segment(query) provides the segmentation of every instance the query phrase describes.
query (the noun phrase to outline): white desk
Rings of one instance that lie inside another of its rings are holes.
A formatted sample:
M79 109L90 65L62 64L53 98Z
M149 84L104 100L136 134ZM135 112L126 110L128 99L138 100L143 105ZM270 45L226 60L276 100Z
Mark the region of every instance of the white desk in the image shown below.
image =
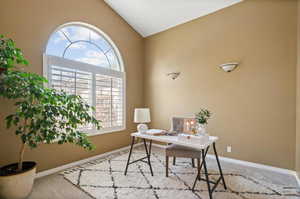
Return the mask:
M209 141L202 144L200 144L193 142L189 142L181 140L180 139L179 141L177 136L158 135L159 136L137 133L132 133L131 136L144 139L156 141L167 143L175 144L179 145L193 148L201 150L206 148L211 145L218 140L218 137L212 136L209 137Z
M206 181L210 198L211 199L212 199L212 194L218 185L221 180L222 180L224 188L227 189L223 174L219 160L216 148L216 142L218 139L218 137L210 136L208 141L202 144L197 144L192 142L181 140L179 140L177 136L173 136L163 135L156 136L147 134L136 133L132 133L131 135L132 139L131 146L125 170L125 176L127 173L128 167L129 165L134 163L140 161L144 162L148 164L151 172L152 177L153 173L150 159L151 157L151 153L152 141L156 141L175 144L179 145L193 148L198 149L201 151L202 157L202 162L193 185L192 190L193 191L198 180L201 180ZM206 156L209 149L212 144L213 148L220 174L220 178L215 182L211 181L208 174L206 160ZM135 143L135 138L139 138L143 139L145 149L146 153L146 157L141 158L131 162L130 161L131 156L133 147ZM204 169L205 178L201 178L201 169L203 165ZM146 140L149 140L150 142L149 148L147 147ZM211 187L211 182L215 186ZM144 160L147 158L147 162Z

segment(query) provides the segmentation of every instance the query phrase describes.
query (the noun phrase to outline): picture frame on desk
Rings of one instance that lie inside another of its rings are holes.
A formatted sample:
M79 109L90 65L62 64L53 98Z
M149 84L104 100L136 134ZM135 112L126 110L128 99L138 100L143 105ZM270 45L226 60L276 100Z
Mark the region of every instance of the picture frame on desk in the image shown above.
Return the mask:
M197 128L196 127L197 122L195 118L196 117L189 117L173 116L171 119L171 131L174 131L178 133L182 133L193 134L193 129Z

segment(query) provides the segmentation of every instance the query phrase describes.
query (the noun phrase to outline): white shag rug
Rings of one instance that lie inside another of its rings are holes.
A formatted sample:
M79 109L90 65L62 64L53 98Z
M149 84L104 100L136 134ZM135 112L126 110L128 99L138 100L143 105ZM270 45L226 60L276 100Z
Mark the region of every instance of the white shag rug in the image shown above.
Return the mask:
M175 167L170 162L169 178L165 177L165 155L158 153L152 153L151 160L154 176L151 176L148 164L140 162L129 165L127 176L124 175L124 172L128 156L128 152L123 152L94 161L88 163L62 172L65 179L86 193L92 198L97 199L189 199L209 199L206 182L202 181L197 183L195 192L190 191L197 173L196 169L191 167L191 163L190 159L178 159ZM237 173L229 173L223 170L225 179L228 189L224 190L221 181L213 195L213 199L300 199L300 195L299 190L295 187L286 187L273 184ZM144 151L135 151L132 156L131 161L145 156ZM209 170L211 180L216 180L219 176L216 170Z

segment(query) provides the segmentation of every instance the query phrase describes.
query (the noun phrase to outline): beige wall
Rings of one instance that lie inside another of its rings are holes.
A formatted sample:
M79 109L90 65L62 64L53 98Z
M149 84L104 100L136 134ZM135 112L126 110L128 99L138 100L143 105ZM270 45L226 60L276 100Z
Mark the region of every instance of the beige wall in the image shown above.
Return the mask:
M119 48L123 57L127 74L127 131L91 137L92 142L98 147L94 152L87 152L76 146L70 145L43 145L38 149L26 152L25 159L38 161L40 171L52 168L118 148L129 144L129 133L135 129L135 125L131 123L133 108L145 104L152 109L152 127L161 128L169 128L169 118L173 115L182 115L197 112L202 106L209 109L215 114L209 123L209 132L221 138L218 147L221 155L290 169L296 168L300 172L300 121L297 116L297 141L295 135L296 129L296 92L296 18L297 11L296 0L249 0L218 12L147 38L143 40L127 23L116 14L101 0L82 1L78 0L30 0L26 1L12 0L2 0L0 8L0 32L14 39L32 64L27 70L42 74L42 56L48 37L57 26L72 21L82 21L96 26L109 35ZM3 121L0 125L0 166L17 160L19 141L13 134L5 129ZM217 66L223 63L236 60L242 63L236 71L228 74L220 70ZM0 100L0 122L12 109L11 102ZM167 72L181 71L181 76L174 81L165 76ZM226 145L231 145L233 153L225 153ZM300 87L297 86L297 103L300 97ZM300 77L300 65L298 61L298 73ZM300 112L300 107L297 105L297 113ZM297 79L297 85L300 84L300 78ZM298 31L298 37L300 42L300 35ZM297 148L296 154L295 139Z
M296 36L296 19L297 11L296 0L247 0L241 3L207 16L179 26L147 38L145 45L145 73L144 96L146 105L150 107L152 112L152 127L159 128L169 128L169 118L173 115L182 115L197 112L201 107L207 108L213 112L213 117L209 122L209 133L221 137L218 146L221 155L238 159L290 169L295 169L295 150L296 70ZM238 61L242 64L233 73L225 73L217 65L231 61ZM166 76L167 72L181 72L181 76L175 82ZM225 153L227 144L232 146L232 153Z
M1 0L0 13L0 33L12 38L16 41L18 47L22 48L31 65L27 70L42 74L42 54L46 45L48 37L56 27L67 22L76 21L82 21L94 25L109 35L119 48L124 60L127 77L127 131L91 137L91 141L96 145L97 149L92 152L87 152L76 146L70 145L59 146L56 144L44 145L37 149L26 152L25 159L38 161L39 170L48 169L115 149L125 146L129 144L129 133L136 127L131 122L132 115L134 107L143 106L142 82L143 72L143 39L120 17L107 6L103 0L90 0L86 1L78 0L28 0L24 1L16 0ZM4 116L11 112L12 108L7 101L0 100L0 166L17 160L19 141L13 134L5 129L3 121Z
M300 0L298 0L298 29L297 34L298 42L297 61L297 87L296 85L297 93L297 103L296 101L297 106L296 113L297 113L296 120L296 157L295 155L296 163L295 169L297 172L300 179Z

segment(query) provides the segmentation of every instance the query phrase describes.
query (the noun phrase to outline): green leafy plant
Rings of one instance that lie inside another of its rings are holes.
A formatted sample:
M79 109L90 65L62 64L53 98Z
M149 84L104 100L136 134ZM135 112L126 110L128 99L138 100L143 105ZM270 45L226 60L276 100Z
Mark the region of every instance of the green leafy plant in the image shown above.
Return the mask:
M196 115L196 119L199 124L207 124L208 119L210 119L211 115L212 115L210 111L206 109L201 109Z
M28 61L24 58L22 51L18 48L17 49L14 42L12 39L6 38L2 35L0 35L0 72L5 71L13 68L18 64L28 65Z
M14 127L15 134L20 137L22 145L20 151L17 171L22 171L22 166L25 147L35 148L44 143L49 144L54 142L58 142L58 144L73 143L82 147L91 151L94 147L89 141L86 134L79 129L83 126L93 125L100 129L100 122L91 114L94 110L94 108L85 103L81 97L76 95L70 95L62 91L59 91L45 87L44 84L48 81L43 77L33 73L23 72L11 70L5 70L0 76L0 97L13 100L15 107L15 112L5 117L7 128ZM11 69L15 67L14 64L18 63L27 64L28 62L23 58L17 59L13 58L16 54L23 55L20 51L10 56L2 57L3 54L7 55L11 53L9 47L6 52L2 52L0 59L2 60L1 63L8 63L1 66ZM4 45L15 46L12 40L6 40L9 44ZM18 60L14 62L8 61L9 59Z

